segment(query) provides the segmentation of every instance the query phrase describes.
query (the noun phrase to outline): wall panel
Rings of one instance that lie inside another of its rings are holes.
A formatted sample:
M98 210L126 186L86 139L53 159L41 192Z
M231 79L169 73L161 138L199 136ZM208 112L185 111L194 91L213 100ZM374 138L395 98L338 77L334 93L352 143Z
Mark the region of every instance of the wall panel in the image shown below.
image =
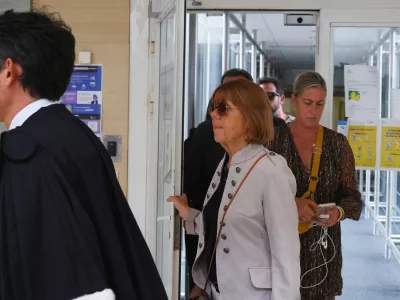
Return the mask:
M71 26L77 41L76 49L77 53L81 51L92 51L92 64L102 64L104 77L103 82L103 118L102 129L104 135L122 135L122 157L121 162L115 164L121 185L125 193L127 192L127 172L128 162L127 157L128 147L128 119L129 97L129 36L130 0L124 0L42 0L34 0L32 4L33 8L38 9L45 7L48 12L58 12L67 23Z

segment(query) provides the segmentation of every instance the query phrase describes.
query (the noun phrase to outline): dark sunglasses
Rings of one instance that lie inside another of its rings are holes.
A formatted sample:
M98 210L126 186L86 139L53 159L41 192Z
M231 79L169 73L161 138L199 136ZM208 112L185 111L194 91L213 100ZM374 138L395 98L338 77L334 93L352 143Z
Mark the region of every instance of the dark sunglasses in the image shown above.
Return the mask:
M229 106L223 102L220 102L220 103L216 105L214 103L211 107L209 111L209 113L210 113L216 110L220 116L222 116L226 114L229 108Z
M269 100L272 101L276 98L274 97L279 97L280 95L280 94L273 92L268 92L266 93Z

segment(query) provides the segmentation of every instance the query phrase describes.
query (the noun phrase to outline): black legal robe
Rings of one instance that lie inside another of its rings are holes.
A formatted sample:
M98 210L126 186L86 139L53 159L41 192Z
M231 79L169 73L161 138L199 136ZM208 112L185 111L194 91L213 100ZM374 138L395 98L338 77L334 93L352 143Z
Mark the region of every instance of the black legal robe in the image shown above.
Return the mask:
M63 105L56 104L41 109L33 115L20 127L2 134L1 143L0 223L0 300L70 300L111 288L118 300L163 300L167 298L163 285L150 252L119 185L111 159L101 142L85 124L71 114ZM89 298L105 300L110 298Z

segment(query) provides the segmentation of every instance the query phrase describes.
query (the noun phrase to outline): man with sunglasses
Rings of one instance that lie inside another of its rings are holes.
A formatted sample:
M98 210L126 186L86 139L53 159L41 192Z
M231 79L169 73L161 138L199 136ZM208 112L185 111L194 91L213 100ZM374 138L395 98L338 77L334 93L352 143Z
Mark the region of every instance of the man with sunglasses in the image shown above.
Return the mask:
M192 136L185 141L184 158L184 193L188 196L189 202L189 207L201 210L210 183L217 167L226 152L219 143L215 142L213 128L211 119L207 112L206 120L198 125ZM198 287L194 286L191 274L191 269L196 256L198 235L187 235L185 232L186 252L186 258L189 276L189 288L192 292L189 299L198 294L195 292L201 292ZM246 71L242 69L230 69L224 73L221 79L221 84L236 80L246 80L253 81L252 76ZM226 111L226 107L222 103L219 107L212 108L211 101L208 105L208 112L212 109L217 109L221 115ZM280 126L286 126L286 122L274 116L273 121L275 127Z
M287 124L294 120L294 117L285 113L283 110L283 106L285 99L284 93L282 89L278 80L274 78L268 77L264 77L257 80L260 87L267 93L267 98L271 101L271 105L273 110L274 116L284 120Z

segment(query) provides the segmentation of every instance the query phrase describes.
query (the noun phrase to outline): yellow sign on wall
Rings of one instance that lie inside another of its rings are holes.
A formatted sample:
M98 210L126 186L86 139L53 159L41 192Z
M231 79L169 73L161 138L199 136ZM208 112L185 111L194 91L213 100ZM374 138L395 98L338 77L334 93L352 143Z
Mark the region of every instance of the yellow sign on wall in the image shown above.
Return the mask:
M348 137L349 143L353 151L354 156L355 160L355 166L358 167L371 168L375 168L376 164L376 148L377 130L377 126L359 126L351 125L348 129Z
M400 168L400 126L382 126L381 143L380 168Z

